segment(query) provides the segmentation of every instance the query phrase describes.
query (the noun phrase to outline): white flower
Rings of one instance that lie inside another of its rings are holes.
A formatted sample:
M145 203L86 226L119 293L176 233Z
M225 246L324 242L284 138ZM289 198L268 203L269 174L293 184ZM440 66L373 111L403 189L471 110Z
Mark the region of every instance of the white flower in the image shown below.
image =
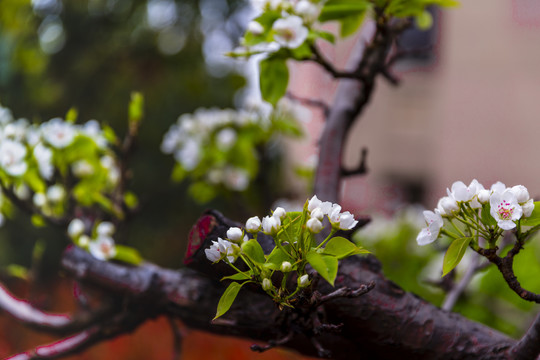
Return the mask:
M324 214L321 208L317 207L311 211L310 216L311 218L315 218L321 221L323 220Z
M477 197L478 201L482 204L485 204L490 201L489 200L491 195L492 190L483 189L478 192Z
M462 181L458 181L454 182L450 190L447 189L448 195L454 199L459 202L466 202L473 199L473 198L483 187L475 178L467 187Z
M510 188L510 191L515 195L517 202L521 204L527 202L530 198L527 188L522 185L517 185Z
M29 199L30 195L30 191L27 185L25 184L20 184L14 187L14 194L19 198L25 200ZM0 198L0 204L1 202L1 196Z
M84 233L85 229L85 227L84 223L81 219L75 218L69 223L68 227L67 232L70 238L75 239L77 238Z
M241 240L242 240L243 235L243 231L240 228L236 227L232 227L228 229L226 234L228 239L234 242L238 242Z
M491 191L494 192L502 193L503 192L506 190L506 185L503 183L499 181L495 183L491 186Z
M34 205L38 207L42 207L46 205L47 201L47 198L44 193L35 193L33 197L33 201Z
M164 136L163 140L161 144L161 151L165 153L166 154L172 154L178 145L181 140L181 133L179 127L175 124L173 125L172 125L168 131Z
M323 225L321 221L316 218L311 218L307 221L306 225L309 231L313 233L318 233L323 229Z
M50 186L47 190L46 196L48 200L54 203L56 203L61 202L64 198L66 193L62 185L58 184L57 184Z
M440 231L443 225L443 220L440 214L435 213L427 210L423 212L423 214L426 222L428 226L422 229L417 237L417 243L422 246L431 243L437 239Z
M13 139L18 141L22 141L25 137L27 129L29 125L28 120L21 118L14 122L12 122L8 124L4 127L4 136L9 137Z
M0 142L0 166L9 174L13 176L20 176L24 174L27 169L27 163L25 162L25 158L27 151L25 146L18 142L11 140L7 139Z
M77 161L73 163L71 168L74 175L78 177L82 177L89 176L94 174L94 168L87 160L83 159Z
M326 212L328 216L329 220L332 224L338 224L340 220L340 218L341 206L337 204L332 204L331 208Z
M87 248L89 245L91 241L91 239L88 235L82 234L78 239L77 244L78 242L78 246L85 248Z
M54 170L52 163L52 159L53 155L52 150L45 146L41 143L39 143L34 147L33 154L35 158L38 165L39 172L44 179L49 180L52 178Z
M107 141L103 135L99 122L95 120L90 120L84 124L81 128L81 132L93 140L99 148L105 148L107 145Z
M268 291L272 289L273 288L273 284L272 283L268 278L264 278L262 282L262 287L264 291Z
M253 35L258 36L264 33L264 28L259 22L255 21L250 21L247 26L247 31L252 33Z
M90 242L89 246L89 250L92 255L96 258L100 260L107 260L113 258L116 254L116 250L114 241L111 237L105 236L99 236L98 238Z
M238 168L231 167L227 167L224 172L224 184L230 189L236 191L242 191L246 190L249 185L249 176L246 170Z
M305 274L298 278L298 285L301 289L302 288L306 287L309 283L309 276L306 274Z
M11 110L7 108L0 106L0 124L4 124L3 125L7 124L12 121L13 121L13 118Z
M275 235L279 230L281 226L281 222L280 218L273 216L267 216L262 219L262 228L264 233L270 235Z
M192 138L190 138L185 141L183 145L180 149L176 151L174 155L176 160L183 166L185 170L190 171L194 169L199 163L201 159L201 155L200 142Z
M230 128L225 128L218 132L216 136L216 140L217 146L220 150L225 151L231 148L234 144L237 138L237 134L236 131Z
M501 193L499 192L495 192L491 195L490 200L491 209L490 213L497 222L497 225L504 230L509 230L516 227L515 221L521 218L523 211L521 207L518 203L516 197L512 191L509 189Z
M257 232L260 230L261 224L261 220L256 216L250 218L246 221L246 225L245 227L248 232L253 233Z
M314 209L320 207L322 203L322 201L318 199L316 195L315 195L309 200L308 205L308 211L312 212Z
M339 228L343 230L352 230L358 223L359 222L355 220L353 215L348 211L344 212L339 215Z
M205 253L208 259L213 262L216 262L220 260L225 257L227 257L227 260L232 264L235 260L233 243L218 237L218 241L212 241L212 245L209 249L205 249Z
M277 43L284 47L292 49L298 48L306 39L308 35L308 29L303 25L303 21L300 17L296 16L288 16L288 17L276 20L273 24L272 28L274 32L274 38Z
M52 146L59 149L64 148L70 145L73 141L77 133L73 125L65 121L60 118L54 118L44 123L40 126L42 132L43 138Z
M321 8L312 2L308 0L301 0L295 4L294 9L295 13L303 18L306 23L310 23L314 22L318 18L320 14Z
M113 223L106 221L102 221L104 222L99 223L96 228L96 232L98 236L111 236L113 235L115 231L115 227Z
M272 215L281 219L285 216L286 216L286 211L285 209L281 207L277 207L274 211Z
M447 196L440 199L437 205L437 209L440 214L443 215L450 216L455 212L459 211L459 207L455 199L451 197Z
M282 272L290 272L292 269L292 264L290 262L286 261L284 261L281 266L280 268Z
M533 199L529 199L528 201L521 205L523 212L523 217L527 217L531 216L535 206L534 201Z

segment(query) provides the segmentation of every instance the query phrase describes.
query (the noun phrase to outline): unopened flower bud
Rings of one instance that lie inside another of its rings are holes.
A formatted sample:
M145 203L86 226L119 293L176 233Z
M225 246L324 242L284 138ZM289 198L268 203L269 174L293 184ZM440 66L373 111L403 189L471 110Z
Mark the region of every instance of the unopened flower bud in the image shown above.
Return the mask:
M321 221L323 220L324 214L321 208L320 207L316 207L316 208L312 210L310 216L311 218L315 218Z
M85 226L83 221L77 218L76 218L72 220L68 226L67 232L70 238L75 239L82 235L85 229Z
M264 278L262 282L262 286L263 290L268 291L272 289L273 287L273 285L269 278Z
M285 273L290 272L292 270L292 266L290 262L286 261L284 261L281 266L281 271Z
M306 274L298 278L298 286L301 288L303 288L309 285L309 276Z
M276 234L279 230L281 226L281 222L279 217L271 216L267 216L263 218L262 223L263 232L266 234L272 235Z
M480 190L477 195L478 201L482 204L488 203L492 191L485 189L484 190Z
M285 209L281 207L278 207L274 210L273 215L274 217L283 218L286 214L286 213Z
M97 225L96 229L96 233L100 236L105 237L109 236L109 237L113 235L115 231L115 227L111 222L105 221Z
M263 27L259 22L255 21L250 21L247 26L247 31L251 32L252 34L257 36L262 34L264 32L264 28Z
M516 185L511 188L512 193L516 196L517 202L521 204L526 202L528 201L530 197L527 188L522 185Z
M232 241L234 242L238 242L242 240L243 235L243 231L240 228L236 227L232 227L227 230L227 238Z
M533 199L530 199L522 205L523 215L523 217L527 218L527 217L531 216L535 206L534 203Z
M261 224L261 220L256 216L255 216L248 219L245 227L248 232L253 233L257 232L260 230Z
M315 218L311 218L307 221L306 225L310 232L314 233L318 233L323 229L323 225L322 222Z

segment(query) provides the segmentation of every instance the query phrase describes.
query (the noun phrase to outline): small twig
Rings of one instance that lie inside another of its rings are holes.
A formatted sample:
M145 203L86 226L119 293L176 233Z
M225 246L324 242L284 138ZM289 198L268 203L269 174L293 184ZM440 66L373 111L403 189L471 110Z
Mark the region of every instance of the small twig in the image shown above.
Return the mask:
M341 172L341 176L344 177L356 175L362 175L367 173L367 156L368 152L367 148L363 147L361 151L360 163L357 168L353 169L346 169L342 167Z
M371 283L361 285L359 288L354 290L346 287L340 288L329 294L320 296L315 295L319 293L314 293L315 300L317 307L328 301L338 298L352 298L360 296L365 294L372 290L375 286L375 282L369 282Z
M273 340L268 341L267 345L262 346L255 344L251 345L250 349L253 351L260 352L264 352L277 346L283 345L284 344L288 342L292 339L294 335L294 331L290 331L287 335L279 339Z
M312 45L311 48L314 56L306 60L308 60L316 62L320 65L335 78L344 78L355 79L363 81L364 80L364 76L357 72L353 71L346 71L338 70L333 66L331 62L329 62L319 50L316 45Z
M290 99L292 100L300 103L307 106L314 107L321 109L326 117L328 113L329 109L328 105L322 101L311 99L300 97L296 95L295 95L289 91L287 91L285 96Z

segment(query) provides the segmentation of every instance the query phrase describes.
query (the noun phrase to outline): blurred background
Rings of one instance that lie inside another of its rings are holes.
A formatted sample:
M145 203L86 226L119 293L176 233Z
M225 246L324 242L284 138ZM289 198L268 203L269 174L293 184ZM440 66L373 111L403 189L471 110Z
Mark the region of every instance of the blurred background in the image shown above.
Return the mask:
M306 198L310 188L285 167L312 166L323 119L319 109L303 109L305 137L302 141L290 141L274 152L272 171L262 175L244 196L222 196L202 206L186 195L187 183L175 184L170 180L174 160L160 152L162 137L178 116L201 107L238 107L253 90L253 65L223 56L235 47L253 11L244 0L1 0L0 5L0 104L11 109L14 115L38 122L65 115L70 107L77 107L80 121L96 119L112 126L121 135L126 132L127 108L131 91L141 91L145 97L145 115L136 152L131 159L134 177L130 187L140 197L141 211L119 234L149 260L166 267L181 267L188 231L205 208L216 208L232 219L243 221L250 215L264 215L274 201L285 197L292 201ZM535 0L475 0L443 13L433 8L435 23L430 31L410 30L402 40L403 48L431 49L424 56L407 58L394 67L403 82L397 89L380 79L372 101L351 133L345 155L345 164L352 167L358 163L362 147L367 147L369 175L348 179L343 186L343 206L357 215L373 215L372 225L357 234L358 240L382 260L385 273L400 285L439 305L444 297L443 290L431 284L440 278L441 248L419 248L414 240L421 224L419 204L431 209L456 179L469 183L474 177L487 186L499 180L509 185L527 185L532 196L540 195L536 157L540 103L540 4ZM27 297L43 309L66 312L75 308L69 279L58 278L59 257L68 240L60 229L33 228L25 214L16 213L0 230L0 277L17 295ZM489 269L476 276L470 290L456 306L456 310L514 336L519 336L536 310L507 291L497 273ZM172 350L172 334L164 318L141 326L135 333L97 346L73 359L127 358L132 359L169 358ZM184 328L184 359L299 359L296 355L278 349L262 355L249 352L249 342L204 334ZM291 64L290 90L294 95L330 102L337 83L313 64ZM47 336L28 331L7 316L0 315L0 357L54 340ZM540 246L527 247L517 276L533 290L540 290L534 279L540 270L537 260ZM335 48L322 44L326 55L342 67L357 38L341 40ZM263 192L267 195L264 202L255 195ZM457 274L467 267L465 260Z

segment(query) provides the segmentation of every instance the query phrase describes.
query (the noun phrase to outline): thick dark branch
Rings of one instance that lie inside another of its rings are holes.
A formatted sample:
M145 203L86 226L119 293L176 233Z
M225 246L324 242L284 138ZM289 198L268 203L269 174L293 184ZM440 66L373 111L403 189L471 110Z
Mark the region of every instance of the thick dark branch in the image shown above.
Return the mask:
M533 323L521 340L512 347L510 352L515 360L526 360L533 359L537 358L540 354L540 313L535 319Z

